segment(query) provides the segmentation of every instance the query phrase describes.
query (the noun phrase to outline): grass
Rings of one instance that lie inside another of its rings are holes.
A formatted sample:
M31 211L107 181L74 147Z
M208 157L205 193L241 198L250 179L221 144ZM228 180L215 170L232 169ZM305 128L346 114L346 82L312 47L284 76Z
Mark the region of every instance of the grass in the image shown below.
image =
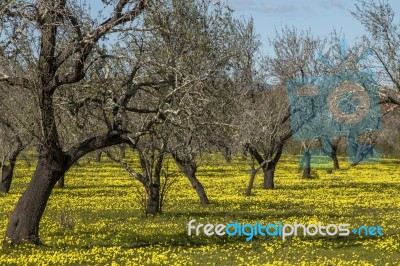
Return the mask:
M395 265L400 264L400 180L398 160L385 160L377 164L365 164L352 168L342 161L342 169L329 174L320 169L314 173L317 178L302 180L297 170L297 159L293 156L285 156L277 166L275 190L263 190L261 176L257 177L252 197L245 197L244 193L249 177L249 164L237 158L232 164L228 164L215 154L203 157L197 178L202 181L211 201L209 206L200 206L195 192L186 178L180 175L174 185L165 205L163 214L153 217L145 217L138 206L137 183L115 164L105 160L100 164L85 158L67 174L65 189L54 188L40 226L40 236L45 245L37 246L0 247L0 264L29 265L37 264L50 265L215 265ZM285 242L276 237L257 237L247 242L244 237L187 236L187 223L195 218L197 223L225 224L237 221L241 223L255 223L261 220L264 224L280 222L309 224L313 223L334 224L347 223L352 226L379 225L384 228L384 237L363 236L331 237L289 237ZM8 217L21 194L25 188L34 169L23 162L18 162L11 193L0 196L0 235L4 235Z

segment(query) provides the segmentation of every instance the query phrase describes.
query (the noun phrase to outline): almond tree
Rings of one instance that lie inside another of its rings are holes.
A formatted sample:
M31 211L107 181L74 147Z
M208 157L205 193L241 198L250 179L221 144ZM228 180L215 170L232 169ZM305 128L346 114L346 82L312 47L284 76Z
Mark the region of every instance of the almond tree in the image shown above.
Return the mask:
M20 137L18 133L9 121L5 120L5 118L0 118L0 140L2 159L0 163L1 170L0 183L0 193L8 193L10 189L12 181L13 175L14 170L17 158L21 151L25 148L23 142Z
M241 99L245 107L242 115L238 116L240 123L239 135L246 149L257 163L259 167L254 171L250 181L247 193L249 196L255 175L258 170L262 169L263 173L263 185L264 189L271 189L275 188L274 179L275 171L282 154L285 142L291 137L292 133L289 123L289 114L287 109L287 105L284 88L279 87L271 89L255 91L254 96Z
M218 3L212 6L210 1L201 1L197 3L176 1L169 5L158 6L156 11L148 16L148 24L154 26L156 30L145 35L143 39L127 38L128 51L138 44L154 47L149 54L143 53L143 57L158 58L157 62L150 59L144 63L141 70L148 74L155 73L165 73L173 75L174 83L170 88L173 92L182 80L192 80L199 76L208 78L189 83L186 90L180 89L168 98L169 113L165 109L162 125L152 129L157 136L166 131L168 132L167 137L163 137L163 158L165 153L170 154L181 170L186 176L198 195L202 205L209 203L204 187L196 177L197 165L196 158L202 153L209 150L213 147L224 142L220 133L229 125L226 114L228 109L232 108L229 102L231 94L230 87L227 87L228 74L226 69L237 56L237 49L233 44L240 41L236 31L239 22L231 20L229 9L224 11L223 6ZM140 99L146 106L147 110L156 110L159 102L165 96L162 94L155 98L156 94L143 94ZM129 119L137 121L144 118L143 113L140 119ZM128 114L132 111L127 109ZM223 134L226 139L227 134ZM139 151L141 147L136 147Z
M0 83L0 92L3 97L0 100L0 113L2 114L0 118L0 161L1 167L0 188L0 192L8 193L10 189L17 159L25 148L32 143L33 139L32 137L36 134L35 130L31 128L32 124L32 111L30 106L25 104L31 100L32 95L21 88L17 86L9 86ZM0 68L5 67L5 60L0 60ZM19 113L15 113L16 109L20 111Z
M61 0L45 1L6 1L1 4L2 30L5 37L1 44L1 50L12 65L20 64L29 71L27 75L16 76L12 70L4 70L1 80L11 86L18 86L28 89L32 88L35 93L38 123L39 133L39 159L37 167L27 188L18 202L10 218L6 232L6 241L14 243L39 243L39 222L50 194L56 182L77 160L86 154L97 149L129 141L119 125L115 116L112 128L94 136L83 139L68 149L64 148L60 139L55 113L54 96L61 87L77 83L84 80L87 70L96 59L96 49L100 40L112 32L124 32L131 22L138 20L148 5L150 1L109 1L104 5L111 5L112 11L107 18L96 20L91 18L86 7L78 5L78 2Z
M380 91L381 96L385 101L400 105L400 24L395 21L395 12L392 7L387 1L381 0L377 1L367 0L358 0L355 5L355 9L351 12L356 19L363 25L367 32L367 35L363 36L363 44L368 50L372 51L372 54L375 60L372 64L372 67L378 68L382 75L383 83L386 83L390 86L381 86Z
M351 13L364 27L367 32L363 37L363 46L372 52L373 61L370 59L369 66L378 70L379 76L379 95L381 100L380 104L384 115L388 114L400 106L400 25L395 19L395 11L388 1L381 0L377 1L365 0L358 0L353 11ZM376 143L378 135L363 136L363 141L369 143ZM361 160L352 163L355 165ZM387 128L383 131L387 133ZM383 132L380 136L385 135Z
M275 188L274 181L274 173L284 148L284 143L292 136L293 132L289 125L290 117L285 89L286 83L289 79L297 77L305 77L318 73L318 68L320 64L316 59L316 53L323 48L323 41L317 38L313 37L309 31L299 33L297 30L285 27L281 32L276 31L276 37L270 41L276 55L268 57L263 60L262 69L263 73L259 71L259 80L253 81L251 89L241 100L245 104L243 108L244 111L241 117L242 133L243 139L247 139L246 147L252 157L258 164L258 169L253 169L247 193L249 196L255 174L259 169L263 169L264 179L263 186L266 190ZM266 88L267 81L275 85L271 88Z
M163 200L163 185L161 181L161 177L164 164L164 160L166 155L166 145L168 137L163 134L166 132L157 132L157 134L152 132L141 138L135 147L135 149L138 153L140 164L140 169L139 171L125 162L123 158L117 157L109 150L105 151L108 157L119 164L133 177L140 182L146 191L146 195L144 204L145 214L151 214L153 215L161 213ZM156 136L160 134L165 136ZM164 185L168 185L165 182Z
M10 67L1 69L0 81L9 86L17 86L32 92L34 100L26 103L33 108L33 119L39 150L37 167L30 182L11 215L6 232L6 241L13 243L39 243L39 223L50 194L57 181L83 156L93 151L124 143L135 148L141 136L149 133L153 127L184 111L183 98L199 99L193 96L202 92L191 89L208 88L194 84L212 84L213 77L229 58L226 40L231 37L230 12L220 3L213 4L209 1L168 1L130 0L91 1L97 8L102 7L101 11L96 17L90 10L88 1L54 0L50 1L36 0L26 1L19 0L0 3L2 39L0 48ZM18 67L24 69L24 75L19 75L13 70ZM201 10L196 13L184 13L186 9ZM206 18L197 14L210 14ZM166 41L174 44L165 46Z

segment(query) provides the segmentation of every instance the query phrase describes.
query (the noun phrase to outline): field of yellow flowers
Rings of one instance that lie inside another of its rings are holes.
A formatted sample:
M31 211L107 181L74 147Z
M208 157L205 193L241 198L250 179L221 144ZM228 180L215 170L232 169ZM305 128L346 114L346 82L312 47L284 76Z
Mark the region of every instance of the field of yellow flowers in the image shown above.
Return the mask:
M148 217L144 216L138 203L138 183L132 180L127 173L116 164L104 159L102 163L95 162L90 158L84 159L67 174L65 189L55 188L52 194L41 223L40 234L43 246L0 247L0 264L23 265L60 265L64 264L83 265L270 265L398 265L400 261L400 160L384 160L376 164L367 164L351 167L342 160L342 169L329 174L324 170L315 170L313 179L307 180L301 179L297 167L297 159L292 156L285 156L278 166L276 174L276 189L268 191L261 188L262 183L261 176L257 177L252 197L245 197L244 193L249 177L249 164L237 157L230 165L215 154L202 157L198 177L203 183L211 202L209 206L200 206L196 194L184 176L178 174L161 215ZM290 237L285 241L279 238L269 237L256 238L247 242L244 237L214 236L187 236L187 224L192 219L196 219L197 223L230 223L236 221L242 223L275 222L311 224L320 222L325 224L378 225L384 228L384 236L312 237ZM21 161L17 167L11 193L0 196L0 235L4 235L8 217L30 178L34 166Z

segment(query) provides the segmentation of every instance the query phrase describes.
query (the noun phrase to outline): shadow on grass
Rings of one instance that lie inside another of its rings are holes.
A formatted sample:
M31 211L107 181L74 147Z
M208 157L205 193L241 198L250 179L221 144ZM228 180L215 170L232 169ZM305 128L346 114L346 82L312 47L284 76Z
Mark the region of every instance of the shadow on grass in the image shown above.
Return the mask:
M290 249L297 245L298 241L307 241L309 245L315 243L315 247L326 249L329 253L332 249L346 249L363 246L363 242L373 239L378 239L378 237L360 237L351 234L348 236L332 236L328 237L318 236L313 237L300 235L296 237L290 236L284 241L279 237L264 236L266 237L254 236L252 240L246 241L246 236L235 236L231 237L226 235L222 236L207 236L203 235L197 236L189 236L186 232L182 232L171 235L158 232L153 235L148 235L144 236L133 232L124 232L118 235L118 242L112 241L84 241L91 244L78 245L66 243L61 246L58 244L49 244L41 245L42 248L53 249L51 248L77 249L90 249L95 246L98 247L110 247L119 246L124 249L131 249L155 246L169 248L179 247L184 248L195 247L200 247L212 245L218 245L222 247L226 245L242 245L245 243L251 245L255 248L266 244L271 245L278 249ZM90 231L85 234L80 234L84 240L86 235L90 238ZM385 235L386 238L392 235Z

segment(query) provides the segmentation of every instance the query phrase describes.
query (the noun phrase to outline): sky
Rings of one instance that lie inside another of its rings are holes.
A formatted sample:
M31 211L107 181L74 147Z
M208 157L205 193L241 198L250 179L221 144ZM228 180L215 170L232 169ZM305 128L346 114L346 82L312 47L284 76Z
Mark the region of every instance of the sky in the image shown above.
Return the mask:
M290 27L295 27L299 30L306 30L310 29L314 36L327 37L335 28L343 36L347 44L351 45L359 41L365 31L362 25L349 13L355 9L354 4L358 2L355 0L227 0L228 5L235 10L235 17L243 17L247 19L253 16L256 30L263 44L263 51L268 54L272 54L272 50L268 42L268 38L274 38L275 34L275 29L279 30L286 25ZM400 0L388 0L397 15L400 10Z

